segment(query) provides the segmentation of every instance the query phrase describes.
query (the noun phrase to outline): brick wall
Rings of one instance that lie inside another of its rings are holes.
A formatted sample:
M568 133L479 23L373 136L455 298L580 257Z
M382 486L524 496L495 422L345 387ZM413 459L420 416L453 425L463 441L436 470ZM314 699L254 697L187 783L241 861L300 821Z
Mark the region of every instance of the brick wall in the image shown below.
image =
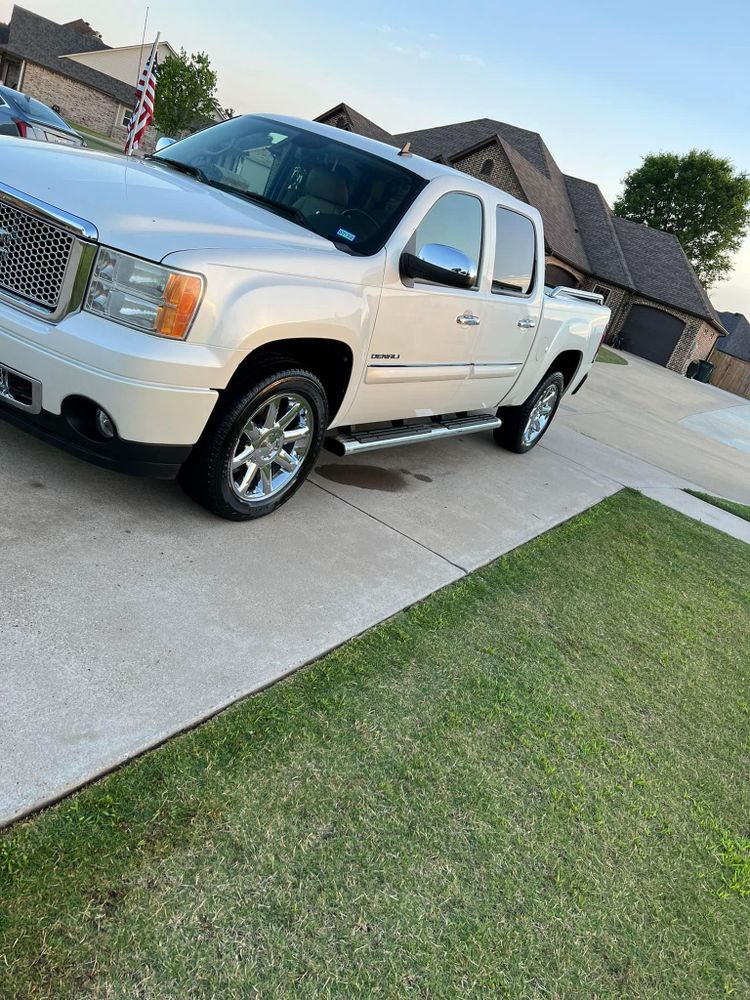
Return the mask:
M460 159L455 160L452 165L456 168L487 183L491 184L521 200L527 201L516 175L503 149L495 142Z
M124 147L127 130L119 124L123 108L116 100L79 82L27 61L24 76L23 86L24 92L50 106L58 105L64 118L108 137ZM158 134L154 128L149 128L142 144L140 153L153 151Z
M678 342L667 364L668 368L684 374L691 361L706 359L711 351L718 337L718 333L706 323L690 316L684 333Z
M64 117L93 130L109 136L113 129L120 106L117 101L79 82L32 63L27 63L24 78L24 91L46 104L59 106Z

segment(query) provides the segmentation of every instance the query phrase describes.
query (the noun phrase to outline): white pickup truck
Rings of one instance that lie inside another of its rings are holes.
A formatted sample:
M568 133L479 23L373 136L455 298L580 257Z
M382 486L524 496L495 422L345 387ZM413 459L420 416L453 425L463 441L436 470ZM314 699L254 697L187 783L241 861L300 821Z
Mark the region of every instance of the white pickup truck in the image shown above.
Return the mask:
M162 148L144 161L8 139L0 139L0 416L105 467L165 478L177 475L188 493L214 513L237 521L267 514L292 497L325 446L339 455L490 429L499 444L522 453L541 440L565 391L576 392L588 374L610 314L596 294L544 286L544 241L540 214L529 205L451 168L331 127L284 117L242 116Z

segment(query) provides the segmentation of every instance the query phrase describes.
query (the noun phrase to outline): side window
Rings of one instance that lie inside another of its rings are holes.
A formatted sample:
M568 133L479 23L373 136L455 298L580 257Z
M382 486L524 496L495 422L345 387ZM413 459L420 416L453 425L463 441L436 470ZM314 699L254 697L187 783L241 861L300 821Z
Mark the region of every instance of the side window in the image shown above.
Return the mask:
M492 286L492 291L527 295L530 291L534 282L535 248L535 231L530 219L512 210L498 207L496 219L496 244Z
M479 267L482 241L482 206L479 199L471 195L456 192L444 195L432 207L420 223L410 243L409 251L417 255L426 244L435 243L451 247L464 253Z

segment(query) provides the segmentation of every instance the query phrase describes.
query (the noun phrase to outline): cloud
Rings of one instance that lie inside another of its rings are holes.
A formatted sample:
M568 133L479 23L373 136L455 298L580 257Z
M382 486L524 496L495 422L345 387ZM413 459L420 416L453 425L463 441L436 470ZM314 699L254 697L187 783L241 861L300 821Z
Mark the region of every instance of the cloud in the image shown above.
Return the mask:
M457 59L462 62L475 65L480 67L485 66L485 61L477 55L464 53L457 56Z
M426 59L432 57L432 52L417 44L401 45L391 42L388 46L389 50L397 54L411 58Z

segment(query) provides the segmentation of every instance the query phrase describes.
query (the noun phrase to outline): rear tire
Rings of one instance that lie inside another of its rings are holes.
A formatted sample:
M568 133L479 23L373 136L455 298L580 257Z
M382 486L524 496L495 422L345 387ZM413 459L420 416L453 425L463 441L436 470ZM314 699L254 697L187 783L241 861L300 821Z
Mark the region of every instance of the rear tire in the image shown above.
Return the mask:
M563 376L560 372L551 372L540 384L525 403L518 407L501 408L499 415L503 421L502 426L493 432L496 442L506 449L519 453L529 452L539 442L546 432L556 412L562 397L565 384Z
M328 406L324 388L315 375L303 369L288 369L274 372L237 391L221 402L178 476L180 484L189 496L215 515L234 521L250 520L270 514L292 497L310 472L320 452L328 421Z

